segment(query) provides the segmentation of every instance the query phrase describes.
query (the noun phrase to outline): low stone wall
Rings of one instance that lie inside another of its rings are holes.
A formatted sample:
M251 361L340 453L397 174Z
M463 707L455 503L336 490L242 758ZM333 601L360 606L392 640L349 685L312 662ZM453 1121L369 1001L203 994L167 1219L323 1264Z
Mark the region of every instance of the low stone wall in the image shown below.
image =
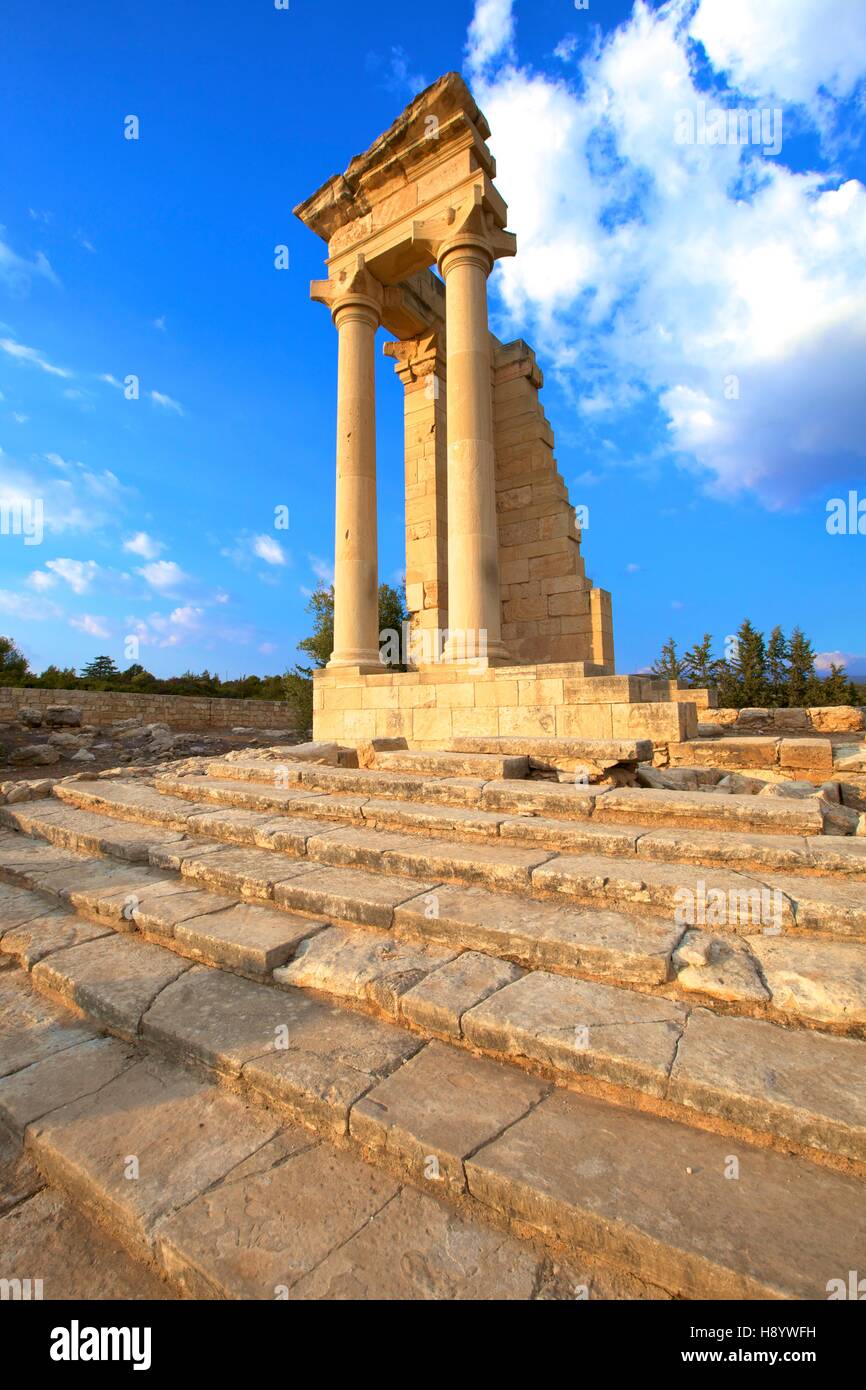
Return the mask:
M294 713L288 705L275 701L189 697L171 695L0 687L0 723L17 720L19 710L25 706L43 709L48 705L67 704L81 709L83 722L99 726L130 718L139 718L146 722L161 722L178 729L226 730L237 727L294 731L296 726Z
M617 739L646 738L657 744L675 743L698 736L698 706L703 718L713 696L705 691L682 691L674 683L645 676L603 676L588 674L583 663L505 666L477 672L445 665L406 673L364 674L356 668L316 671L314 677L314 739L353 745L373 737L403 737L413 749L445 748L453 737L467 736L550 736Z
M702 716L707 722L721 727L726 735L768 735L772 736L859 733L866 729L866 720L863 707L841 706L780 708L715 709Z

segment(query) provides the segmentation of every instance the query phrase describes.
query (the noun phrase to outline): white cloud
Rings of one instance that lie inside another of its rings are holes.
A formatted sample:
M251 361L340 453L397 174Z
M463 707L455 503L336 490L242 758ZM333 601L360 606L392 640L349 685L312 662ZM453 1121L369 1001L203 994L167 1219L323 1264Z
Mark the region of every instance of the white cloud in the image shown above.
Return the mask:
M166 321L165 316L160 316L152 321L152 326L161 331L165 331L166 327Z
M727 72L733 86L754 97L771 97L808 106L815 103L822 89L837 99L850 96L866 71L866 24L860 0L759 0L702 0L690 27L691 35L702 43L715 70Z
M93 637L104 638L109 638L111 633L104 618L89 614L85 614L80 617L69 619L71 627Z
M56 576L41 570L31 572L26 581L27 585L38 592L44 592L56 587L57 581Z
M171 410L180 415L184 413L181 404L168 395L155 390L151 390L150 395L154 403L165 409Z
M287 562L287 557L283 548L275 538L264 534L256 536L253 540L253 550L256 556L272 566L284 566Z
M318 580L323 584L332 585L334 582L334 570L333 563L311 554L308 558L311 570Z
M747 146L680 144L675 138L678 114L713 96L697 86L684 22L692 12L685 0L652 10L639 1L630 20L596 44L579 65L580 86L506 63L478 80L475 91L492 126L498 185L511 208L510 225L518 236L518 256L501 263L493 281L506 334L533 337L591 431L595 420L654 402L668 426L669 456L700 472L713 492L730 496L751 489L768 505L786 505L866 462L866 396L861 387L866 348L866 189L858 180L796 172ZM756 65L760 42L768 65L773 51L762 20L750 60ZM787 71L783 54L778 60L780 81ZM825 78L834 70L822 59Z
M188 577L180 567L173 561L159 560L137 569L136 573L142 576L151 587L160 592L167 593L172 593L188 581Z
M52 602L7 590L0 590L0 613L26 621L43 621L62 617L62 609Z
M5 229L0 226L0 279L15 296L22 297L27 294L33 277L42 278L54 284L60 283L48 260L42 252L38 252L31 261L15 253L4 238ZM48 221L47 215L43 220Z
M479 75L488 64L504 53L510 53L514 34L513 0L476 0L475 12L468 32L467 51L467 64L471 74Z
M164 544L156 540L146 532L142 531L135 534L123 543L123 549L128 552L137 555L146 560L155 560L165 548Z
M87 591L100 572L99 566L93 561L79 561L66 558L62 558L46 562L45 568L60 578L77 594L82 594Z
M259 646L259 652L266 655L270 655L277 651L277 644L270 642L262 642Z
M13 339L7 337L0 339L0 349L13 359L22 363L27 363L37 366L46 373L66 379L74 375L71 371L58 367L50 362L39 350L17 342Z

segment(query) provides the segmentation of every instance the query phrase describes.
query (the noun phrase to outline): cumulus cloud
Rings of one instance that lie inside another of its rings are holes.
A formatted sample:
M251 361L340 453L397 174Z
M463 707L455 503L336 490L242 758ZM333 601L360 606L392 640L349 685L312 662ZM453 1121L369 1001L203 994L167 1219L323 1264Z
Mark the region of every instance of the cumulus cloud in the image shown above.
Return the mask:
M37 502L42 504L45 531L55 534L70 532L90 532L110 526L116 527L118 517L125 508L131 495L112 471L94 472L81 463L66 460L57 454L48 454L25 465L4 454L0 471L0 508L29 508Z
M488 64L504 53L511 54L514 31L514 18L511 0L476 0L475 12L469 30L467 44L467 65L472 76L479 76Z
M181 568L173 561L159 560L136 569L136 572L154 589L160 592L171 593L175 591L188 581L188 577Z
M80 561L67 558L60 558L55 560L46 562L45 568L68 585L75 594L83 594L88 590L100 571L97 563L91 560L87 561ZM34 587L38 588L39 584L35 582Z
M479 75L474 88L492 127L498 185L511 207L510 226L518 235L518 257L501 263L494 280L501 331L534 337L590 433L595 421L636 408L657 419L668 457L698 472L712 492L729 497L749 489L770 506L790 505L818 486L861 469L866 458L866 396L861 387L866 333L866 188L854 177L794 171L753 145L680 143L675 134L683 112L698 113L700 102L743 106L743 94L725 90L723 73L699 63L689 37L701 34L709 57L767 101L780 90L790 99L808 90L851 91L855 70L866 70L862 40L853 42L843 63L837 40L816 46L809 56L808 80L791 66L789 42L765 15L779 6L741 6L759 17L744 39L727 2L676 0L655 11L639 0L630 19L595 43L580 63L576 82L518 66L509 56L511 5L477 5L469 64ZM809 36L805 2L785 0Z
M146 560L155 560L165 548L164 544L156 540L143 530L128 538L123 544L123 549L128 552L137 555Z
M62 617L62 609L57 605L49 601L27 595L19 594L9 590L0 590L0 613L19 619L33 621L44 621Z
M108 638L112 635L104 618L89 614L84 614L79 617L71 618L70 623L71 627L88 635L100 638Z
M284 566L287 562L287 557L283 548L275 538L263 534L255 537L253 541L253 551L257 556L271 566Z

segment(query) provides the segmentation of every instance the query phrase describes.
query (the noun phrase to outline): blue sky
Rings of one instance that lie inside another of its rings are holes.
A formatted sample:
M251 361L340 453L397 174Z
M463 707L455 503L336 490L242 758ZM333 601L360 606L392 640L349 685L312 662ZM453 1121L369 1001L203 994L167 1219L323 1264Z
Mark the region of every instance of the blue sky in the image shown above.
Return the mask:
M667 6L556 0L441 0L435 11L385 0L375 4L202 0L134 6L5 0L0 82L0 504L43 499L43 543L0 534L0 630L18 639L37 670L51 662L80 666L101 651L128 665L127 638L138 636L141 662L158 675L206 667L225 676L286 669L307 629L306 598L332 561L336 336L325 309L308 301L309 280L323 275L323 244L292 217L292 208L382 131L420 88L451 68L463 69L488 116L519 256L494 272L490 294L496 332L532 341L546 371L545 403L571 499L591 509L583 544L590 576L613 593L619 670L645 667L671 633L687 644L709 629L721 640L747 615L760 626L802 624L823 654L842 653L854 671L866 672L865 535L828 535L827 500L866 488L866 145L866 35L860 0L679 0ZM391 361L378 362L380 577L395 582L403 567L402 400ZM782 150L691 144L675 138L677 116L703 101L711 113L720 105L783 113ZM290 268L274 268L276 245L289 246ZM126 116L139 117L139 140L124 139ZM126 399L123 381L138 377L139 399ZM288 508L288 530L274 528L276 508Z

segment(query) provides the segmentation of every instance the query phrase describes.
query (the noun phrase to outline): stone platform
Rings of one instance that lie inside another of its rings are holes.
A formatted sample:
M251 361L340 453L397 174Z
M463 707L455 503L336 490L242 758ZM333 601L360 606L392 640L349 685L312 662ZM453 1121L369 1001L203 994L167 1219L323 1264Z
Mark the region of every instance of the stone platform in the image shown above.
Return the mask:
M443 664L417 671L372 673L361 668L326 668L314 673L314 738L353 746L371 738L405 738L412 749L436 749L459 737L569 737L599 739L650 739L655 745L676 743L697 737L699 713L715 706L715 692L681 689L678 683L643 675L609 675L589 663L573 662L475 669Z

